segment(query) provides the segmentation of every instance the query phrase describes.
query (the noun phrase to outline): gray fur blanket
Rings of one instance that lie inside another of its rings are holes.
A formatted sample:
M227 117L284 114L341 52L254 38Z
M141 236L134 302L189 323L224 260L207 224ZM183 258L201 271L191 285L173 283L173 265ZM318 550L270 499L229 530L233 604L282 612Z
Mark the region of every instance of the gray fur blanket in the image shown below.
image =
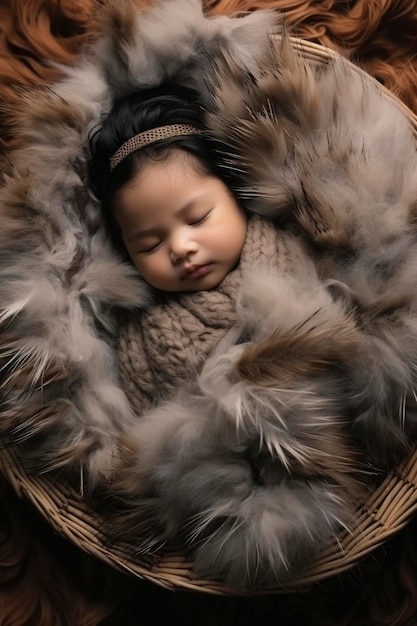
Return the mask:
M192 553L198 574L222 577L239 585L286 580L349 525L366 474L390 467L406 454L416 432L417 298L416 264L417 162L415 139L408 118L373 82L339 58L322 67L311 66L292 49L284 33L275 39L274 12L261 10L242 18L205 17L197 0L163 0L144 12L121 0L107 3L99 42L84 52L78 64L49 89L29 94L20 128L20 148L13 151L0 193L1 437L4 445L13 446L29 472L44 472L81 486L86 495L105 490L121 502L112 531L145 550L178 541ZM88 134L101 123L116 98L169 78L199 90L205 104L209 129L230 147L224 165L242 171L241 200L250 211L275 224L285 244L292 271L247 271L235 296L236 324L206 358L200 371L154 407L137 415L122 385L117 357L120 312L147 310L150 294L133 269L118 258L106 237L98 204L87 187Z

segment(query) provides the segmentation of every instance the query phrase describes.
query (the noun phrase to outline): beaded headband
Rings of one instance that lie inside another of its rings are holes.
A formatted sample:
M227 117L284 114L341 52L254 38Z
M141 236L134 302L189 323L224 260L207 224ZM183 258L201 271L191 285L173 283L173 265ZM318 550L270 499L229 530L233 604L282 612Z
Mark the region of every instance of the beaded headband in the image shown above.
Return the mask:
M134 136L124 143L122 145L114 154L110 160L110 172L122 161L133 152L152 143L169 137L202 134L203 131L189 124L172 124L151 129Z

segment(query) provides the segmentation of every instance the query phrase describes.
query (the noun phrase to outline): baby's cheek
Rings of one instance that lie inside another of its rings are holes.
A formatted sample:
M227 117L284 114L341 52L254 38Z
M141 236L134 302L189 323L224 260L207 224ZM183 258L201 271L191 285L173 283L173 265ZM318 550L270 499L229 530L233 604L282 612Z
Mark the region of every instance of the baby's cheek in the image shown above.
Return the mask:
M163 278L171 275L172 270L170 262L166 255L160 254L155 254L148 257L146 261L143 265L143 274L145 278L149 277L150 280L153 279Z
M141 276L146 280L148 280L148 278L150 270L147 263L145 262L144 262L143 258L136 256L133 260L135 266Z

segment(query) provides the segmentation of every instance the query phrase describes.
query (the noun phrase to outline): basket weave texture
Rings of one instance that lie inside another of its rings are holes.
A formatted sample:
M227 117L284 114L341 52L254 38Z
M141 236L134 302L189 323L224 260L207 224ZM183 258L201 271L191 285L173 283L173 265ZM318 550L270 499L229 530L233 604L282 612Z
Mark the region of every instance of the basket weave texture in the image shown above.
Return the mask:
M50 477L28 475L22 467L12 449L2 449L0 453L0 469L19 496L25 497L34 506L53 528L82 550L113 567L170 590L181 589L223 595L242 595L242 589L238 590L220 581L195 578L192 573L192 565L184 553L165 552L155 555L132 557L132 545L108 542L103 532L103 520L89 505L87 500L70 486L54 481ZM404 527L417 509L417 445L404 462L386 476L376 489L372 490L364 501L358 504L354 525L330 547L317 556L313 564L293 578L290 585L265 587L255 591L248 590L248 594L284 593L299 590L330 577L340 574L357 564L360 560ZM298 53L313 64L326 64L336 53L325 47L293 37L290 41ZM377 83L386 96L400 107L409 120L417 140L417 117L397 98L381 85ZM352 71L359 72L368 80L376 80L351 63Z

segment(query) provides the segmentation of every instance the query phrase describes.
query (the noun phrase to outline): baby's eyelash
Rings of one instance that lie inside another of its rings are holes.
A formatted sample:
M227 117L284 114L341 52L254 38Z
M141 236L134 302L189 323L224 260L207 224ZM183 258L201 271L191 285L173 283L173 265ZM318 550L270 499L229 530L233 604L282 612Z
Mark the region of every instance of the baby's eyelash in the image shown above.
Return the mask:
M149 253L155 250L159 247L162 242L160 241L154 245L149 248L141 250L139 250L136 252L140 254L145 253Z
M193 221L190 222L190 225L197 225L203 222L204 222L211 212L211 210L210 210L203 216L197 220Z

